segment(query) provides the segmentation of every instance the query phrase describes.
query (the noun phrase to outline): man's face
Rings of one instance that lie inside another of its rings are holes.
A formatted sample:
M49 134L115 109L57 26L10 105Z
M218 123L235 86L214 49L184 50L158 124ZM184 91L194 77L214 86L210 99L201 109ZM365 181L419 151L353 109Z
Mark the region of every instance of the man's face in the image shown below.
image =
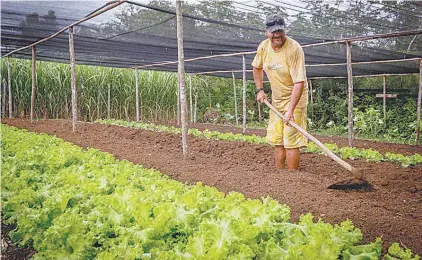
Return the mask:
M272 33L267 30L266 31L268 37L271 41L273 45L277 46L281 46L284 42L285 36L285 32L281 30L277 31L276 31Z

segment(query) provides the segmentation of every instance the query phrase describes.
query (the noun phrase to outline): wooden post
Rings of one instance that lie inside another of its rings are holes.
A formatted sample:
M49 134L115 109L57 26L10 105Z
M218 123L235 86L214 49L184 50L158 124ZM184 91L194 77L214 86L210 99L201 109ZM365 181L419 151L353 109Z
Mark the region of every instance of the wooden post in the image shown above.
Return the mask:
M6 80L2 80L2 118L4 118L6 114L5 112L6 106L6 85L7 85L5 81Z
M135 80L136 82L135 91L136 99L135 97L136 113L136 121L138 122L140 121L139 114L139 78L138 71L139 70L135 69Z
M12 118L12 89L11 72L10 59L8 56L7 60L8 78L8 102L9 118Z
M102 88L98 88L97 101L97 119L101 119L100 116L100 101L101 103L100 98L101 94L100 89Z
M310 96L311 112L311 119L312 121L314 117L313 115L314 113L313 102L314 104L313 99L313 88L312 81L313 80L309 79L309 86Z
M422 59L420 60L419 73L419 90L418 94L417 111L417 127L415 144L417 145L419 142L420 131L420 127L421 107L422 89Z
M180 125L180 84L178 80L177 86L177 90L176 95L177 93L177 125Z
M108 100L107 103L107 119L110 119L111 117L111 88L110 84L108 84L108 88L107 99Z
M177 28L178 50L178 77L180 93L181 116L182 132L182 145L183 155L186 157L188 154L188 147L187 138L188 130L186 113L187 113L185 84L185 80L184 76L185 72L184 67L184 61L183 38L183 28L182 5L182 0L176 0L176 6Z
M383 111L384 123L385 128L386 126L386 77L384 74L383 79Z
M234 105L235 113L236 125L239 125L238 112L237 105L237 101L236 88L235 75L233 71L232 73L233 83L234 99Z
M142 98L143 92L145 88L143 88L140 93L139 102L140 100L140 121L142 121L143 117L143 100Z
M209 107L211 110L212 106L211 91L210 87L209 89L207 84L208 93Z
M192 91L192 82L191 75L189 75L190 91L190 121L192 124L193 120L193 108L192 104L193 106Z
M32 46L32 85L31 100L31 104L30 119L31 123L33 123L34 113L35 100L36 90L36 46Z
M75 59L74 45L73 36L73 27L69 27L69 46L70 60L71 78L71 82L72 96L71 100L72 112L72 130L74 133L76 129L77 117L77 105L76 80Z
M347 54L346 52L347 59L347 63L348 83L348 142L349 146L354 146L354 142L353 123L353 78L351 60L351 42L347 40L346 44L347 48Z
M258 108L258 121L261 122L261 103L259 102L257 102Z
M312 81L310 78L309 82L310 92L310 102L312 106L313 104L313 90Z
M245 55L241 56L243 57L243 118L242 129L242 133L245 134L246 132L246 96L246 68Z
M197 120L197 102L198 96L199 95L195 94L195 98L194 109L194 121L192 122L196 123L197 122L196 118Z

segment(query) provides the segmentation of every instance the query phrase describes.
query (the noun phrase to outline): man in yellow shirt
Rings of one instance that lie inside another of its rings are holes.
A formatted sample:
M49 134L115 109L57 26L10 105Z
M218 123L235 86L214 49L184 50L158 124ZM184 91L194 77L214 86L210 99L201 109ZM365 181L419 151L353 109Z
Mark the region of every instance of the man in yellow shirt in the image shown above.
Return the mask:
M267 97L263 89L263 72L264 70L270 82L272 93L272 104L288 118L296 123L301 127L306 130L308 88L306 74L304 53L302 47L294 40L286 36L285 31L285 23L281 14L274 14L267 17L266 22L266 32L268 39L264 40L259 46L255 57L252 63L254 80L256 85L257 100L262 103ZM286 161L289 170L298 170L300 159L300 153L299 148L307 145L307 139L295 129L288 124L288 121L284 122L271 111L267 131L267 142L275 147L275 163L278 168L284 169Z

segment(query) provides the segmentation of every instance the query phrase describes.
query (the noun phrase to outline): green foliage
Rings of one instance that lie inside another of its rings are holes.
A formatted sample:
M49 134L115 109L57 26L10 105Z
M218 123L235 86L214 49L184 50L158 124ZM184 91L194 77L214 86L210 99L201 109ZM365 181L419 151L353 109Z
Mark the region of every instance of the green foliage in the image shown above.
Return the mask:
M360 159L364 159L370 162L378 162L385 161L399 163L402 167L406 168L410 166L422 165L422 156L419 154L415 154L410 156L406 156L401 154L396 154L388 152L384 155L372 149L361 149L353 147L345 147L339 148L334 144L325 144L326 147L333 152L339 155L343 159L353 159L351 160ZM315 144L311 142L307 146L306 152L315 153L323 153L320 147Z
M360 245L351 247L343 252L342 259L347 260L360 259L375 260L380 259L381 255L382 246L382 242L380 238L377 238L375 242L365 245Z
M357 78L354 82L354 125L355 135L360 138L403 143L414 144L415 140L416 126L416 110L417 106L416 102L417 92L418 78L415 76L389 76L387 79L387 94L391 88L401 90L397 98L393 99L387 99L386 106L386 120L384 120L382 102L382 98L376 98L374 93L382 93L383 80L381 77L373 78ZM325 80L314 80L313 83L315 91L314 96L314 104L308 106L308 116L313 124L309 124L309 129L315 132L333 135L343 135L347 134L347 126L348 122L347 111L347 80L323 79ZM380 88L382 92L377 92Z
M366 136L375 137L377 136L384 130L385 126L382 116L379 110L375 110L372 106L364 111L354 110L354 127L357 135L362 134Z
M408 167L413 165L422 164L422 156L419 154L415 154L411 156L405 156L401 154L398 154L390 153L389 152L385 154L385 158L389 161L400 163L402 167Z
M394 243L389 247L388 252L389 253L385 255L385 260L419 260L420 258L420 256L416 255L414 255L410 249L402 249L398 243Z
M37 134L7 126L1 124L2 138L1 148L2 152L2 205L3 221L8 224L16 223L17 227L11 234L12 239L24 246L32 246L37 252L33 259L227 259L337 259L342 256L352 255L356 258L379 254L379 238L375 243L357 246L362 239L362 233L348 220L334 225L315 220L310 213L302 215L298 223L289 222L290 208L268 197L260 199L246 199L241 193L233 192L226 195L211 187L204 186L200 183L190 186L174 181L154 170L150 170L126 161L116 160L112 155L93 149L84 150L60 139L44 134ZM395 256L401 254L395 245L388 253Z
M77 69L78 115L81 120L91 121L107 118L135 120L135 76L133 70L86 66L80 65ZM382 114L382 99L358 91L354 97L355 133L359 138L364 138L413 144L415 139L416 125L416 99L400 94L398 99L387 99L386 122ZM189 115L191 110L189 97L190 91L190 78L192 82L192 114L189 119L196 115L196 122L236 124L234 104L238 107L238 121L241 122L242 108L242 84L240 80L236 80L237 103L233 99L233 79L198 76L186 77ZM314 80L314 104L308 106L309 129L314 132L336 135L343 135L347 133L347 111L346 80ZM37 62L38 85L35 106L35 117L40 118L71 118L71 107L70 73L67 65L47 62ZM159 122L176 121L177 99L176 93L177 78L175 73L147 71L139 71L140 99L140 117L142 121ZM31 76L30 62L12 58L12 83L14 116L24 117L29 115L31 90ZM261 121L259 121L259 113L252 82L247 83L247 121L249 126L260 125L268 118L268 109L261 104ZM390 76L387 80L387 88L414 89L409 95L417 95L416 88L410 87L418 84L417 77ZM383 86L381 77L355 80L356 89ZM7 78L7 67L2 65L2 78ZM110 90L110 103L107 97Z
M234 134L230 132L225 133L221 133L217 131L211 131L207 129L203 131L197 129L189 128L188 133L201 138L220 140L235 141L241 141L255 143L266 143L265 138L255 135L250 135ZM132 127L141 129L154 131L161 132L165 132L177 134L181 134L181 128L171 126L157 125L150 123L129 122L121 120L97 120L96 122L98 123L116 125L128 127Z
M135 77L134 70L78 65L77 70L78 115L79 120L94 121L98 119L109 118L132 120L136 119L135 98ZM187 100L189 115L191 110L189 97L192 85L192 113L196 113L197 122L214 122L236 124L235 120L232 79L226 79L214 77L193 76L187 75L186 82ZM37 86L35 105L35 118L71 118L71 100L70 73L68 65L48 62L37 62ZM176 121L177 107L177 77L175 73L151 71L139 71L139 99L140 119L144 121L161 122ZM11 59L12 76L13 116L18 117L28 117L30 109L31 89L31 64L29 60ZM258 120L257 104L255 98L253 83L247 83L248 110L253 112L254 117L248 116L248 121ZM238 120L241 118L241 84L238 79L236 83L238 114ZM217 120L207 117L207 111L216 110L221 117ZM6 66L2 66L2 79L8 78ZM268 116L268 111L262 111L263 116Z

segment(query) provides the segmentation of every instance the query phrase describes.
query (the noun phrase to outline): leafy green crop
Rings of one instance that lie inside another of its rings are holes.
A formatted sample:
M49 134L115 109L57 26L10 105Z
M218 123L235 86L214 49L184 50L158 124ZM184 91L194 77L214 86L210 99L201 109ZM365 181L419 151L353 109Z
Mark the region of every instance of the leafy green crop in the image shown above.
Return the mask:
M389 247L388 252L389 253L385 255L385 260L396 260L400 259L405 260L418 260L421 258L417 255L414 255L410 249L402 249L398 243L394 243Z
M298 223L290 223L290 209L270 198L246 199L241 193L233 192L226 195L216 189L199 183L189 186L173 180L155 170L147 169L124 160L116 160L112 155L93 149L86 150L45 134L37 134L3 125L1 129L2 135L1 149L2 153L2 203L3 221L7 224L16 223L17 228L10 234L13 240L36 249L35 259L339 259L377 259L381 248L380 240L366 246L358 245L363 235L349 220L333 225L314 219L311 214L303 215ZM402 249L395 244L389 255L400 258ZM406 257L409 251L403 251Z
M405 156L401 154L387 153L384 156L380 153L372 149L361 149L353 147L344 147L340 148L335 144L326 143L325 146L330 150L344 159L364 159L370 162L378 162L385 161L398 163L405 168L411 166L422 165L422 155L416 154L409 156ZM229 132L225 133L221 133L217 131L211 131L207 129L201 132L199 129L188 129L189 133L197 137L217 140L238 141L261 144L265 144L266 142L265 138L257 135L248 135L236 134ZM150 123L129 122L121 120L97 120L96 123L109 124L137 128L147 130L180 134L182 129L176 127L157 125ZM310 141L305 151L311 153L323 153L320 147Z

